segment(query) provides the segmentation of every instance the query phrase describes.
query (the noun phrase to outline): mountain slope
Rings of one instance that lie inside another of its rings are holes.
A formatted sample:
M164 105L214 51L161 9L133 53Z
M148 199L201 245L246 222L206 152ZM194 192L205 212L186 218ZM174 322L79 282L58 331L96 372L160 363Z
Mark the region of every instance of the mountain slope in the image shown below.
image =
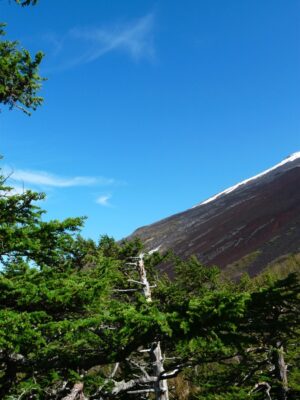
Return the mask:
M240 183L185 211L167 218L148 226L137 229L130 237L140 237L148 250L158 249L162 251L172 249L180 256L185 258L195 254L204 263L208 265L214 264L227 269L234 275L239 276L244 270L254 275L261 271L265 266L278 258L288 254L300 252L300 152L297 152L272 168L254 177Z

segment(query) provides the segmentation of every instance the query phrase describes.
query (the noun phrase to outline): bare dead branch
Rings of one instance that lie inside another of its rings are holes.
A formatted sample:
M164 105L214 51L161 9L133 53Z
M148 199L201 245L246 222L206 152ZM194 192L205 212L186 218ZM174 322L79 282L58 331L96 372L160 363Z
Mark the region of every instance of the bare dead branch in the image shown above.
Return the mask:
M84 386L82 382L77 382L79 383L74 384L70 394L64 397L62 400L76 400L77 398L80 400L85 400L86 398L83 393L83 388Z
M119 362L117 362L114 367L114 368L111 373L110 376L110 378L114 378L114 377L116 374L119 367Z
M126 393L131 394L138 394L155 392L156 391L152 388L148 388L150 389L144 389L129 391Z
M266 390L265 391L267 395L269 400L272 400L270 393L271 387L269 383L264 381L262 382L258 382L254 387L249 393L249 395L255 391L260 390L261 387L262 389L264 386Z

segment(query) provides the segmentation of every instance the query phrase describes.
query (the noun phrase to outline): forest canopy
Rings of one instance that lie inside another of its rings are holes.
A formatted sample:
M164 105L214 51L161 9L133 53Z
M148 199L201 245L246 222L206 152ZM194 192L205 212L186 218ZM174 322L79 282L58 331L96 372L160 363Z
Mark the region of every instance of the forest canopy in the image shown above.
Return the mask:
M299 283L295 273L277 281L269 276L258 282L245 278L239 284L223 281L217 268L206 268L195 258L183 262L170 254L142 255L142 245L138 240L119 243L108 237L102 237L98 243L85 239L79 235L84 220L80 218L47 221L42 220L45 211L36 204L45 196L29 191L17 195L6 183L2 175L0 190L0 239L1 243L0 302L0 396L4 399L72 399L147 398L153 394L157 400L166 400L170 394L181 400L180 381L188 387L188 398L205 399L265 398L267 394L274 398L295 398L299 394L297 361L299 357L297 342L299 338ZM173 279L159 273L157 265L166 260L173 265L175 275Z

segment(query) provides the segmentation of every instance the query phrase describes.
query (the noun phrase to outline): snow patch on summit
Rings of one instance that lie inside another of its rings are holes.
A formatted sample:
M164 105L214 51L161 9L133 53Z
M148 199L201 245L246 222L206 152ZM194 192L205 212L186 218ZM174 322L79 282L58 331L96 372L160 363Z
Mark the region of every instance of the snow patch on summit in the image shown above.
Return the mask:
M195 208L200 206L211 202L224 195L227 195L241 186L246 184L251 181L255 180L278 168L278 167L282 166L299 158L300 158L300 151L294 153L282 161L271 168L268 169L259 174L245 180L233 186L228 188L221 192L194 206L191 208Z

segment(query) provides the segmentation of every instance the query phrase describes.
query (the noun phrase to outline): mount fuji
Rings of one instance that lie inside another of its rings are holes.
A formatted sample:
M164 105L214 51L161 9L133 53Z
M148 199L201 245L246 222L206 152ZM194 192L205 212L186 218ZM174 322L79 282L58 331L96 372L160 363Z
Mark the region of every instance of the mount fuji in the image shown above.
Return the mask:
M293 154L275 166L253 177L239 183L223 191L185 211L175 214L153 224L137 229L129 238L138 237L143 241L146 250L163 252L171 249L179 256L185 258L194 255L206 265L217 265L235 278L239 278L244 272L248 272L252 277L276 261L292 255L296 257L300 265L300 152Z

